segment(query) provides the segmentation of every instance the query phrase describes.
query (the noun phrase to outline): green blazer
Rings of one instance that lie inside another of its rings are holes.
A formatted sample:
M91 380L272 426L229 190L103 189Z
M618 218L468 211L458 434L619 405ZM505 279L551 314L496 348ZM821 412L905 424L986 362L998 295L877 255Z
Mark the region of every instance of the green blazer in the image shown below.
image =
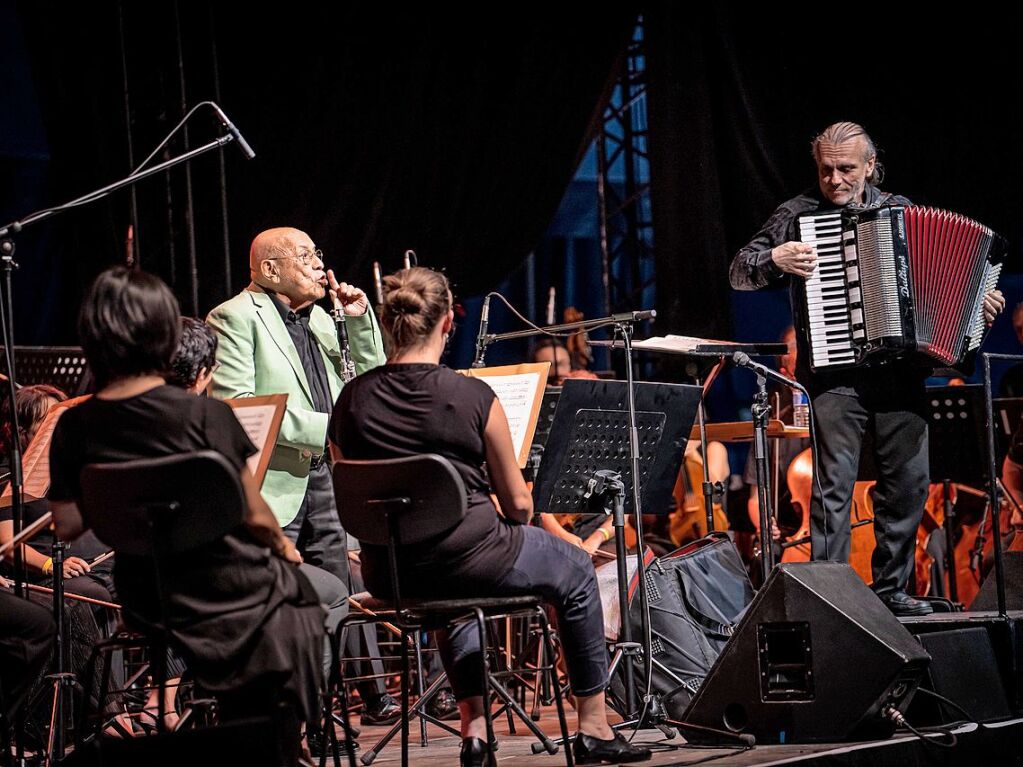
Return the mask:
M314 410L308 381L291 338L272 298L252 283L248 288L211 311L206 321L218 336L217 362L221 365L214 374L211 391L213 396L221 399L284 393L288 395L286 411L261 492L283 527L296 517L306 491L311 458L324 452L329 415ZM372 310L361 316L347 318L352 356L359 374L383 363L385 359L380 331ZM308 327L319 345L328 379L331 400L335 402L342 388L340 349L333 320L321 307L313 306Z

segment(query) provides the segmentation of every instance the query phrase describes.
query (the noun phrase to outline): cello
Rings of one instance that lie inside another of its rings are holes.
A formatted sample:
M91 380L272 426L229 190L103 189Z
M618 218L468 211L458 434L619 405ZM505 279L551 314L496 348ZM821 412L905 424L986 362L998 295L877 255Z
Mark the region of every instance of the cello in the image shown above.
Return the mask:
M785 473L793 507L800 513L801 525L789 540L802 542L784 547L782 562L804 562L809 560L811 555L809 539L810 533L810 504L813 486L813 465L811 448L807 448L793 459ZM868 585L872 580L871 558L875 543L871 524L873 517L873 498L871 494L875 481L857 481L854 486L850 510L851 539L849 563Z

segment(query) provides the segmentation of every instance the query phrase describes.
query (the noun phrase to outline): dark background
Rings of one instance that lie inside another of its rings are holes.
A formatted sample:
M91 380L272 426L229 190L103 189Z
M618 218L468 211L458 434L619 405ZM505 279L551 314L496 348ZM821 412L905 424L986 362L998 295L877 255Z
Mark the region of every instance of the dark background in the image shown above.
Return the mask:
M247 163L233 145L141 184L135 190L137 263L170 281L186 313L201 315L247 284L247 244L262 227L291 224L310 232L334 268L367 287L372 260L394 270L408 247L427 265L446 268L463 299L493 289L536 250L558 258L549 240L556 212L581 203L563 195L595 131L612 74L639 11L644 14L659 320L650 332L772 340L787 322L787 298L778 290L735 296L726 283L729 259L779 202L815 182L808 142L825 125L844 118L865 124L877 143L888 172L885 189L978 218L1010 239L1010 271L1017 271L1021 234L1020 89L1012 24L992 14L923 19L913 9L845 9L841 17L814 8L721 10L674 3L622 3L597 13L593 3L498 3L467 10L392 3L319 5L297 0L260 15L232 3L0 3L0 58L6 104L0 119L0 209L6 221L101 186L130 171L128 139L136 165L191 106L208 97L219 101L259 154ZM75 343L74 319L82 292L98 270L125 259L133 195L122 191L110 199L38 225L17 238L20 269L15 278L16 338L20 344ZM217 135L217 124L206 111L189 123L189 144L194 147ZM1017 349L1007 317L995 325L989 348ZM1017 274L1004 280L1011 303L1022 298ZM471 315L462 333L476 333Z

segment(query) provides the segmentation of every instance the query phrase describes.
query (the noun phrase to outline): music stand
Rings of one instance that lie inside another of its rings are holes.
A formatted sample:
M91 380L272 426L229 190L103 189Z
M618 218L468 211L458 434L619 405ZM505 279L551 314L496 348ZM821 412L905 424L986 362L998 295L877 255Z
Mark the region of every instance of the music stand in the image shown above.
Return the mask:
M547 386L544 392L526 466L523 470L524 479L528 482L534 482L543 459L546 445L554 420L562 389L560 386Z
M19 385L49 384L60 389L70 397L78 396L85 393L85 389L91 382L91 377L83 351L80 347L70 346L14 346L14 350ZM0 347L0 365L4 358L2 345ZM8 374L5 368L2 373Z
M988 480L988 473L982 453L975 448L983 443L985 436L984 393L982 385L928 387L926 404L929 435L930 481L943 485L944 519L943 527L946 543L946 564L948 576L948 596L953 602L958 601L954 548L953 541L955 513L951 497L951 484L959 483L981 488Z
M615 528L621 627L616 653L636 651L627 611L628 593L624 531L626 509L633 510L628 401L629 383L620 381L569 380L564 383L533 491L535 507L549 513L591 513L613 514ZM666 513L702 392L700 387L680 384L634 383L639 450L641 507L662 514ZM634 711L634 683L631 663L625 663L626 709L630 716ZM637 551L637 562L641 562L643 551ZM650 647L643 647L648 659Z

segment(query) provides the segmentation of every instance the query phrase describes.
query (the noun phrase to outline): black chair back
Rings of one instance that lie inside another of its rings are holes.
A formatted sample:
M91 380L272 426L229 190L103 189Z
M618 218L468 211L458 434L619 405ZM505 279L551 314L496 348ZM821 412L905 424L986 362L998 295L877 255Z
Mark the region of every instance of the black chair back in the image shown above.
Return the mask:
M245 513L244 495L238 471L219 453L208 450L156 458L87 465L82 471L80 508L85 524L95 531L98 538L119 553L153 557L155 545L165 554L187 552L217 540L241 524Z
M454 527L465 515L467 508L467 494L463 480L452 464L444 457L433 453L399 458L370 461L342 460L334 464L333 477L338 509L344 529L364 544L385 546L389 543L388 517L392 522L395 544L400 545L414 544L433 538Z

